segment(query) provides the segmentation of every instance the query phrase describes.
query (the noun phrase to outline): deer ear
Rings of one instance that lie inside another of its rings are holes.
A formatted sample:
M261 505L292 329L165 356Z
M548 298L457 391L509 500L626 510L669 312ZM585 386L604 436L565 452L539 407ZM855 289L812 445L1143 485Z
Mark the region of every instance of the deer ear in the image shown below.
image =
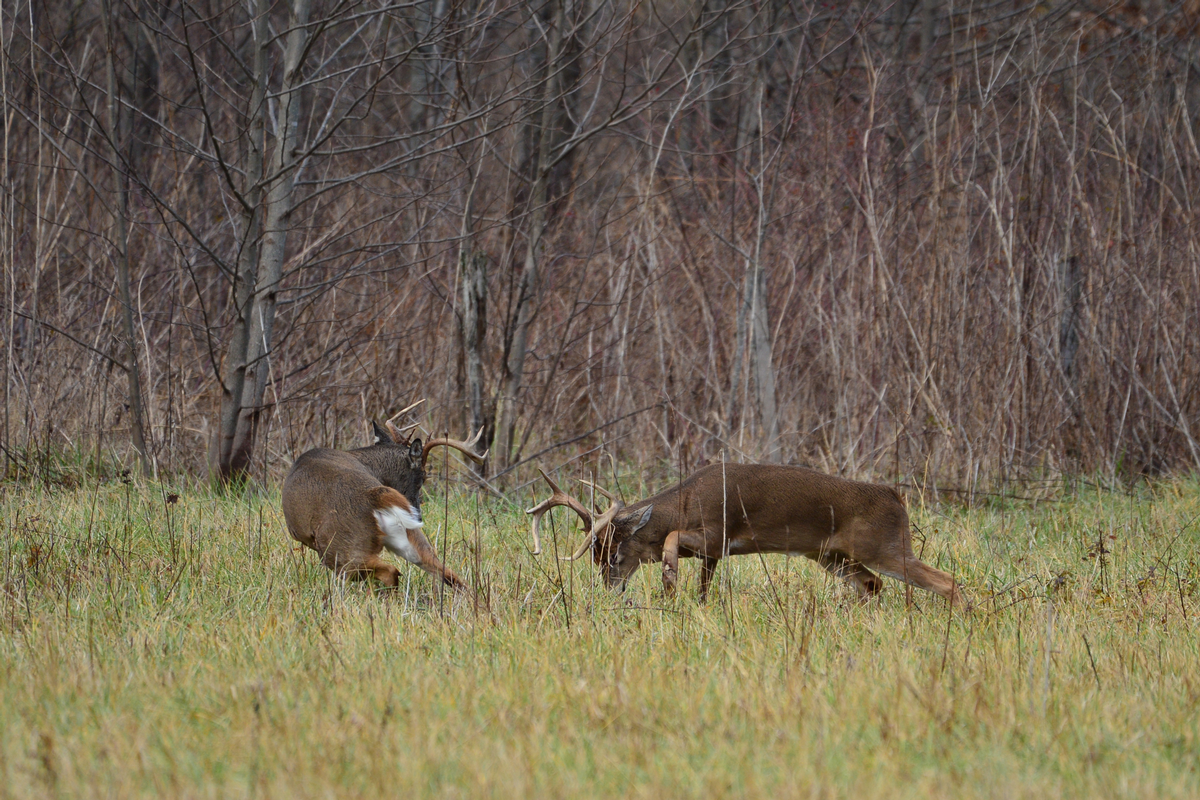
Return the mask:
M374 444L376 445L390 443L394 441L387 429L380 425L376 421L372 420L372 423L374 435Z
M653 504L650 504L643 512L639 521L630 533L634 534L648 523L651 517L653 510Z
M413 440L409 449L409 457L415 466L419 466L423 453L422 442L419 438Z

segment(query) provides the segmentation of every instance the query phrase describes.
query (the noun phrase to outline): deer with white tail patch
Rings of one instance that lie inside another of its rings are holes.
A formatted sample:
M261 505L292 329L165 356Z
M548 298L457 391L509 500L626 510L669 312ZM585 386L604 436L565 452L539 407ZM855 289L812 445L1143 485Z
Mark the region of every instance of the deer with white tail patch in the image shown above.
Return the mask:
M425 464L431 450L441 445L459 450L478 464L487 456L473 451L483 429L471 440L432 439L423 446L420 439L409 440L388 420L385 427L373 422L375 441L371 446L345 451L320 448L307 451L296 460L282 487L282 504L287 526L293 538L317 552L323 564L337 574L358 579L373 575L389 588L398 585L399 570L380 556L385 549L425 570L456 590L469 594L465 581L443 564L422 531L420 492L426 476Z

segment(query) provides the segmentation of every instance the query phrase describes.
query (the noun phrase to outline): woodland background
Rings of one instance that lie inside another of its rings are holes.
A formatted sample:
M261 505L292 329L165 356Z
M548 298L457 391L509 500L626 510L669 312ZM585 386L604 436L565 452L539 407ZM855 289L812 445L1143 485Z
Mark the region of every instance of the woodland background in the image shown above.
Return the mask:
M383 419L420 397L426 433L486 431L490 480L606 450L627 461L688 471L712 459L775 460L965 492L1066 473L1118 478L1200 469L1200 237L1196 205L1200 198L1200 3L900 0L895 2L524 0L325 1L2 0L0 14L4 154L0 222L3 401L0 462L11 477L57 451L139 462L144 470L272 480L306 447L364 444L363 418Z

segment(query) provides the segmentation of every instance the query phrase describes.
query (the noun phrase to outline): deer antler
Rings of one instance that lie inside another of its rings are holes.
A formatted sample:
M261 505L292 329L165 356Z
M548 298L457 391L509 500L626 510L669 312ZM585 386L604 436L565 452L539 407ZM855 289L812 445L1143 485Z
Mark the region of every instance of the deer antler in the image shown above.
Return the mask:
M606 548L610 542L612 532L609 526L616 514L624 505L614 494L606 490L589 480L579 480L582 484L591 488L594 493L598 493L610 501L610 506L597 520L593 528L592 536L588 541L573 558L578 558L591 543L600 535L601 531L605 532L605 544ZM592 506L596 507L593 493Z
M401 444L408 444L411 439L411 433L417 426L417 422L399 429L390 420L384 423L387 429L395 442Z
M398 412L387 420L389 424L399 417L423 403L426 400L422 399L415 402L414 403Z
M585 525L591 529L593 522L592 515L579 501L564 492L560 488L545 472L539 468L539 472L552 489L552 496L536 506L527 510L527 514L533 515L531 531L534 544L533 555L539 555L542 551L539 533L539 525L542 515L549 509L560 506L567 506L577 512L583 520Z
M584 482L612 501L612 505L595 519L584 505L560 489L558 485L543 471L539 469L540 473L552 489L552 496L535 507L528 509L526 513L534 515L531 532L534 540L534 555L541 554L539 531L540 517L551 508L559 506L568 506L579 514L590 531L572 556L562 557L562 561L573 561L582 557L596 539L600 531L606 529L622 506L610 493L585 481Z
M484 429L481 427L474 437L467 441L452 440L447 438L431 439L425 445L422 452L422 467L424 465L429 453L435 446L446 446L459 450L476 463L482 463L487 456L488 450L481 454L475 452L474 448L481 438Z
M421 399L398 412L384 422L385 426L395 442L405 444L407 444L411 438L410 432L418 426L414 423L398 429L392 422L426 401Z
M600 494L614 503L619 502L617 498L611 493L597 485L593 481L585 480L580 480L580 483L591 488L595 492Z

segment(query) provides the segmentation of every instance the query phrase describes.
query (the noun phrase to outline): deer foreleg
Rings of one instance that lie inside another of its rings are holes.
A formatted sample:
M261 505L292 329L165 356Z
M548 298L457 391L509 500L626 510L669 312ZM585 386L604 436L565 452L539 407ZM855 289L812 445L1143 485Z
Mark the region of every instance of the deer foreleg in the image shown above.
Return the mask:
M662 578L665 594L672 597L676 587L678 575L678 567L680 531L671 531L667 536L663 547L662 566Z
M369 559L366 564L367 568L371 569L376 577L385 587L394 588L398 586L399 570L394 566L376 556Z
M961 604L969 610L971 605L951 575L923 563L910 553L907 557L890 557L879 558L872 565L883 574L942 596L952 605Z
M377 503L378 507L374 514L380 536L377 547L381 546L439 578L446 584L458 590L467 591L466 584L452 571L444 566L422 531L420 517L411 508L406 499L394 490L386 487L378 487L382 497Z

